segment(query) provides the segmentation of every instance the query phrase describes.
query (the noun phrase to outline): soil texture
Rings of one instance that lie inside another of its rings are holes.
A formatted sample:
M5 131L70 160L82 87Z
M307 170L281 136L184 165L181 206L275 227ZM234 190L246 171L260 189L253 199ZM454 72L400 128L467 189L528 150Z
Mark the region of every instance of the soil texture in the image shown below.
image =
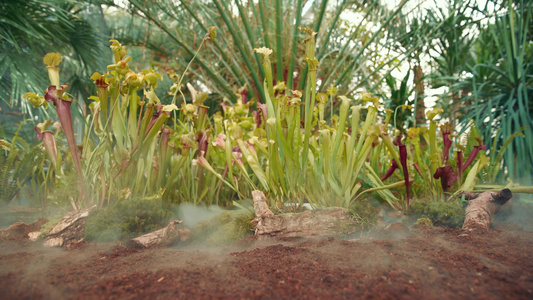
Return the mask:
M41 242L31 242L24 236L40 224L19 228L15 233L0 235L0 299L7 299L416 299L533 299L533 230L521 221L520 225L514 222L499 222L486 234L463 237L459 228L430 227L423 225L397 231L366 233L346 239L335 238L291 239L261 238L252 237L231 245L212 247L191 243L171 248L139 249L130 248L121 243L101 243L83 242L71 245L69 249L44 247Z

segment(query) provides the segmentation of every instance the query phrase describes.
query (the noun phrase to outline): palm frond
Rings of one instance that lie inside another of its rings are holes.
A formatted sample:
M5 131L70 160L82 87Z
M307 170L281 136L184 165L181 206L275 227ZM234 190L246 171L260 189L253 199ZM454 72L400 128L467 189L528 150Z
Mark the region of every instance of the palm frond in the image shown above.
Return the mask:
M22 126L22 123L19 127L12 140L8 149L5 149L8 154L3 154L0 160L0 202L10 202L20 191L20 187L25 185L27 181L35 172L37 167L42 167L44 154L41 148L41 143L38 143L30 147L29 144L18 136L18 132ZM0 136L3 136L3 130L0 125Z
M97 22L98 18L89 22L91 14L99 11L100 6L79 1L37 0L22 1L14 0L7 0L2 2L0 33L0 99L13 108L17 108L26 116L34 117L29 104L20 97L26 92L42 92L49 84L47 76L37 68L43 66L42 57L48 52L59 52L63 54L64 62L62 68L63 83L72 79L85 80L84 86L93 86L87 78L95 68L105 62L100 54L105 40L103 32L91 24ZM86 88L78 89L74 87L69 91L76 96L87 97L89 93ZM37 114L42 118L45 114L41 112Z
M459 87L471 87L472 95L466 100L473 104L464 109L465 115L461 122L466 125L472 118L489 149L507 149L503 156L504 168L512 178L530 185L533 181L533 118L531 112L531 103L533 103L533 87L530 79L533 73L533 64L531 60L533 53L528 45L529 26L533 13L533 6L531 2L523 1L518 1L516 5L509 1L505 15L497 16L480 38L477 47L483 49L489 46L491 50L483 50L478 53L478 63L472 67L472 79L458 83ZM524 136L514 138L509 142L509 138L522 130Z
M390 48L392 37L385 39L395 17L401 13L405 0L392 11L387 10L377 1L366 1L355 5L350 1L315 1L307 4L301 0L281 1L277 0L261 1L185 1L155 0L149 1L129 0L131 16L111 25L117 36L123 40L138 41L133 44L151 45L154 49L162 48L173 57L167 61L167 67L183 69L192 57L194 48L198 48L209 26L219 26L217 39L208 42L206 48L202 49L191 66L186 81L199 80L213 92L222 91L222 97L235 101L238 87L246 85L249 92L257 99L264 102L263 83L264 74L258 54L253 52L253 48L266 47L274 49L273 60L274 78L278 81L285 81L288 87L302 89L305 85L307 68L301 44L304 36L297 27L306 27L318 32L317 41L318 48L317 53L321 65L318 76L322 80L320 89L324 90L331 83L336 82L342 94L364 88L375 88L369 78L377 78L393 69L393 64L405 59L403 54L389 51L390 57L383 61L377 60L378 52ZM341 18L342 12L364 16L358 24L348 23ZM135 22L135 26L123 26L128 22ZM352 33L350 39L345 36L346 32ZM370 30L370 24L378 28ZM150 34L145 34L149 27ZM359 79L368 78L363 82Z

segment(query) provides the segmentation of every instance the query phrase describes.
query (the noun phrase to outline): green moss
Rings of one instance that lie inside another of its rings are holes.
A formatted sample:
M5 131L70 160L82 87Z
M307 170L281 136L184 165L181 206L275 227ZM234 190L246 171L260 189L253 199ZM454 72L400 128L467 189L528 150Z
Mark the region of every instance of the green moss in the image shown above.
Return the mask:
M434 225L441 225L449 227L461 227L464 221L464 213L462 205L458 202L424 202L420 201L412 204L410 207L409 215L418 216L424 218L428 218L432 221Z
M209 245L218 245L225 244L244 238L252 233L253 226L251 222L253 218L253 214L240 212L225 211L211 218L196 225L192 229L193 235L197 241L203 242Z
M40 230L42 233L47 234L60 222L63 216L59 213L55 213L57 214L52 215L47 218L47 222L44 224L43 225Z
M421 225L421 224L432 227L433 225L433 223L431 219L427 218L420 218L414 223L417 225Z
M85 237L89 240L102 241L106 241L127 240L138 236L161 228L167 225L168 219L167 215L165 211L158 202L151 200L130 200L123 201L111 207L107 207L99 210L90 215L87 220L86 225Z

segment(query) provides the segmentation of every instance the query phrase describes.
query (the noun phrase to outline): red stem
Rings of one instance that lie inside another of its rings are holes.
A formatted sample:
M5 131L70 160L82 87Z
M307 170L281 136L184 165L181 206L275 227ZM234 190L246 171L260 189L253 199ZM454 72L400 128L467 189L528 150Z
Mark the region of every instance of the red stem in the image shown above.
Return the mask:
M72 102L63 100L58 96L55 102L54 100L55 107L56 105L57 114L65 134L69 147L75 168L77 173L80 186L81 190L81 197L84 198L88 208L89 204L85 190L80 158L74 135L71 112L70 107Z
M399 148L400 162L402 166L403 172L406 188L407 199L406 201L407 209L409 209L410 190L410 186L408 170L407 165L407 154L406 145L400 143Z

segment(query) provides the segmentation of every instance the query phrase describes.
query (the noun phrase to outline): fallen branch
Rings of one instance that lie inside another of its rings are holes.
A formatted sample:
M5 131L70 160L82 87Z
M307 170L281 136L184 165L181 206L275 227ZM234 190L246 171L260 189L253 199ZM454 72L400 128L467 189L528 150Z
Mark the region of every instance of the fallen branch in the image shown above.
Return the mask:
M83 240L85 232L85 220L89 215L92 211L96 209L96 205L89 208L82 210L78 210L70 213L66 215L53 227L51 231L47 233L47 237L45 239L44 246L51 247L60 247Z
M347 209L339 208L333 208L318 210L308 211L301 213L295 213L278 215L274 215L270 210L266 202L266 198L261 191L252 191L255 214L258 220L255 229L255 235L266 236L295 237L324 236L331 236L351 233L349 230L351 223L351 219Z
M468 205L465 210L465 220L462 228L464 233L462 234L467 234L473 231L484 232L489 230L492 217L504 204L512 198L512 192L508 189L504 189L497 193L488 191L481 193L464 192L462 193L468 201Z
M149 248L157 246L170 246L179 240L181 241L185 241L189 238L191 233L189 229L185 228L178 228L178 224L182 223L182 221L172 220L167 227L149 233L130 240L128 243L128 246L136 248Z

